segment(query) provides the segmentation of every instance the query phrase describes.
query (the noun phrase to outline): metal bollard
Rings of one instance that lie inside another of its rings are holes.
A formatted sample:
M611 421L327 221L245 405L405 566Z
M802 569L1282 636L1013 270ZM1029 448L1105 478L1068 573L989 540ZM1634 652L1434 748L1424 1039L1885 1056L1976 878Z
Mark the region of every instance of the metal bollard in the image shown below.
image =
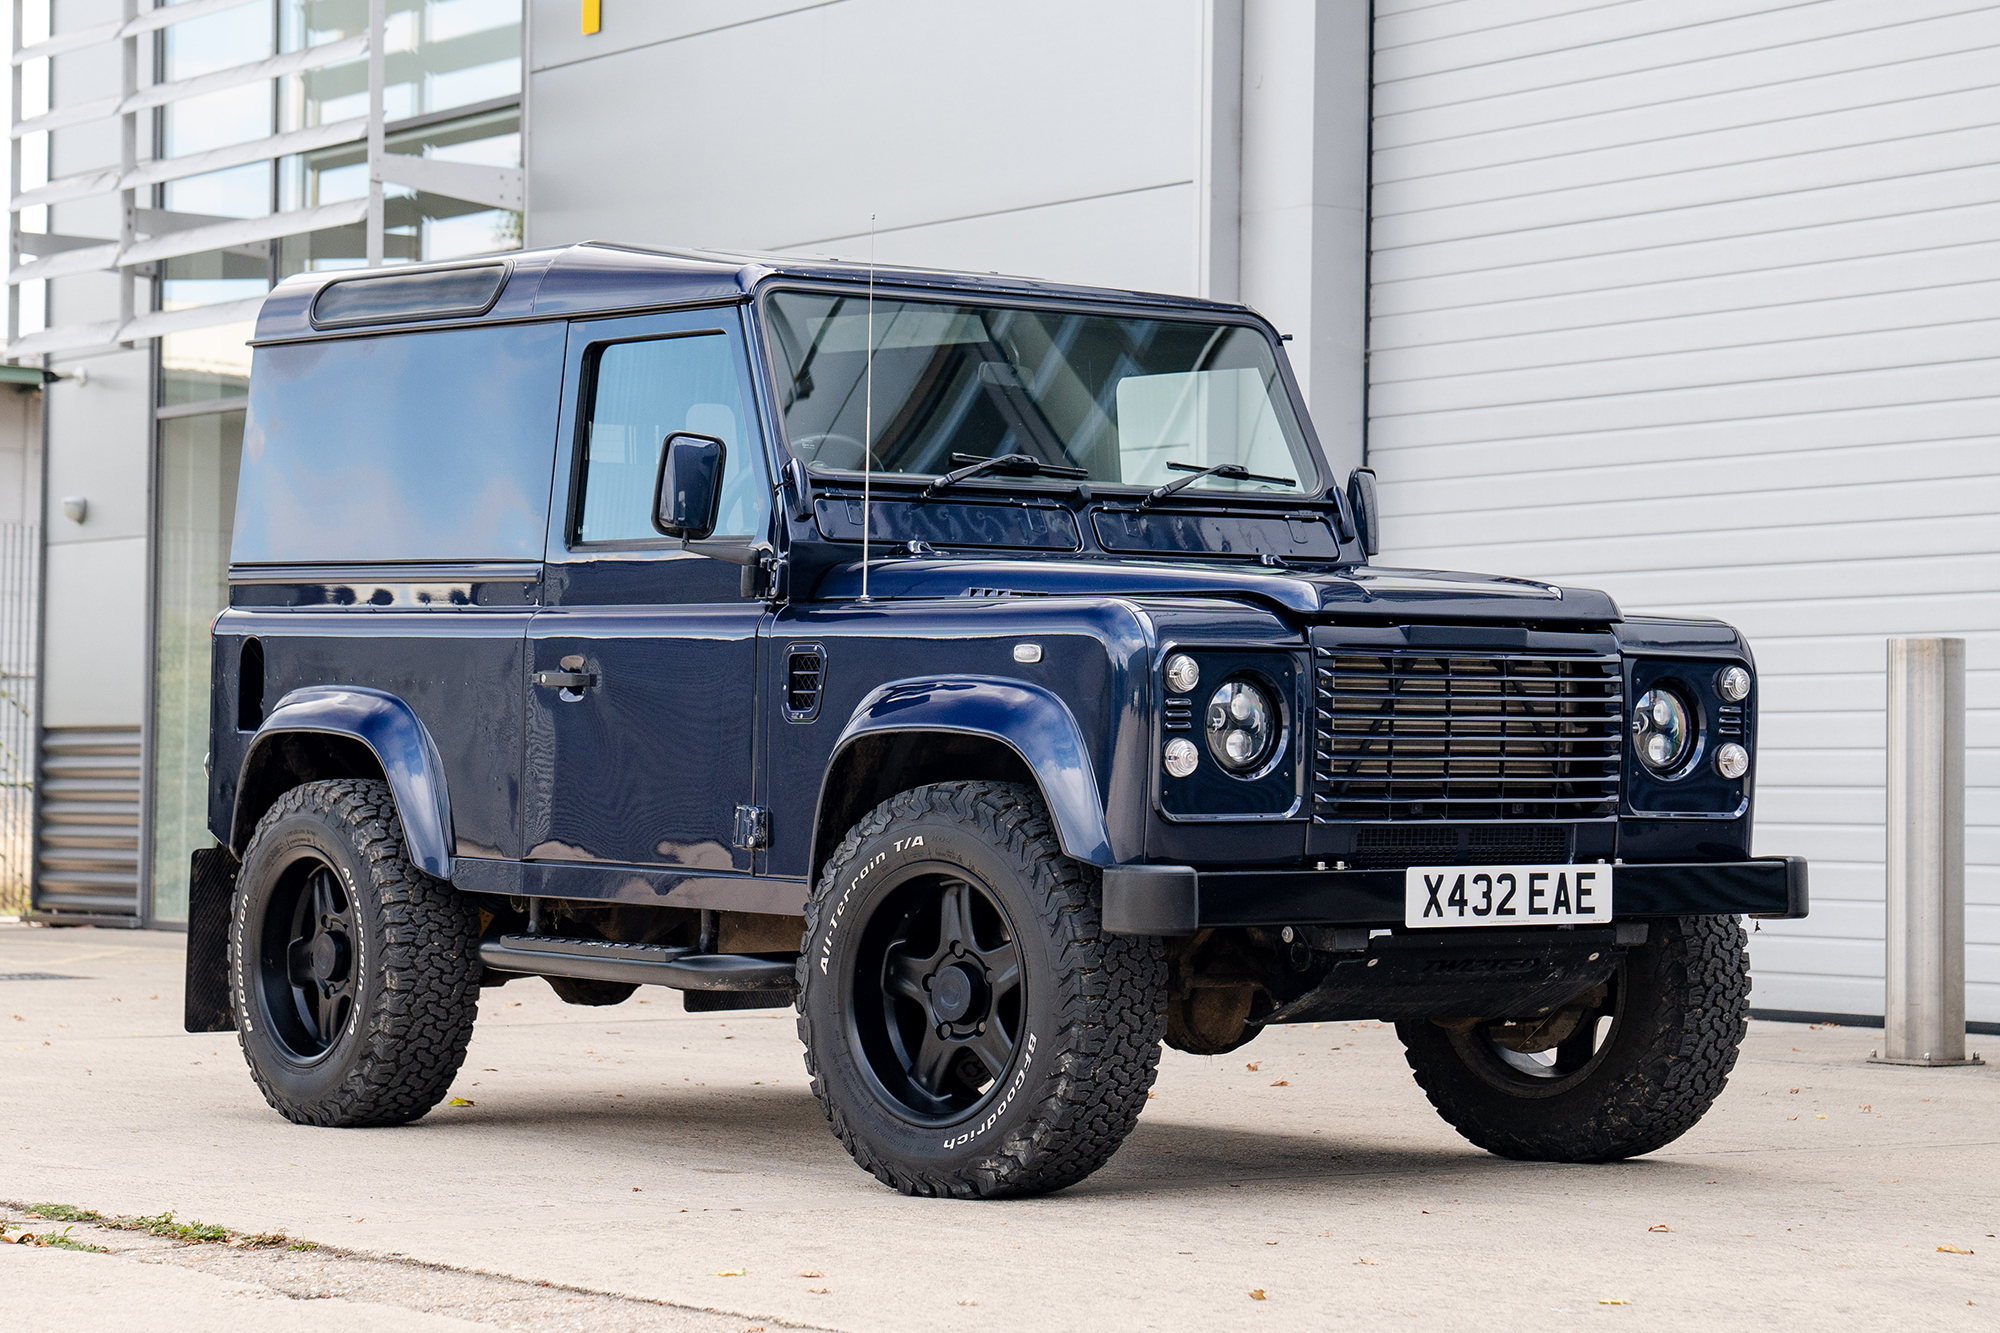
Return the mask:
M1893 638L1888 641L1886 923L1885 1030L1883 1048L1871 1056L1873 1062L1925 1066L1981 1064L1977 1054L1967 1056L1965 1034L1964 866L1965 640L1957 638Z

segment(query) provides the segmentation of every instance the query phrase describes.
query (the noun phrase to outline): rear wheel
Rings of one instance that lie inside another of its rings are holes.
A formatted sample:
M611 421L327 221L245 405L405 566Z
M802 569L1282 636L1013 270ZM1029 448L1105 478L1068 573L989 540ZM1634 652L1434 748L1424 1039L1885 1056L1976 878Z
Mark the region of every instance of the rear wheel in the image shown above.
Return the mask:
M1166 968L1161 942L1102 934L1093 872L1062 854L1042 800L1028 787L967 781L922 787L895 796L860 822L836 851L807 908L798 1005L812 1087L837 1135L857 1162L883 1182L911 1195L970 1197L1042 1193L1080 1181L1108 1160L1135 1123L1156 1071L1164 1018Z
M464 1057L476 1012L480 972L473 907L449 885L424 875L408 859L390 789L381 781L337 780L305 784L286 793L258 823L238 875L230 937L231 995L240 1042L254 1079L272 1107L295 1122L325 1126L391 1126L417 1119L444 1097Z
M1734 917L1689 917L1652 922L1650 942L1632 949L1613 978L1555 1014L1537 1018L1398 1022L1396 1026L1417 1081L1441 1115L1470 1141L1496 1154L1517 1159L1578 1162L1616 1160L1656 1150L1682 1135L1700 1119L1723 1088L1747 1029L1749 982L1745 932Z

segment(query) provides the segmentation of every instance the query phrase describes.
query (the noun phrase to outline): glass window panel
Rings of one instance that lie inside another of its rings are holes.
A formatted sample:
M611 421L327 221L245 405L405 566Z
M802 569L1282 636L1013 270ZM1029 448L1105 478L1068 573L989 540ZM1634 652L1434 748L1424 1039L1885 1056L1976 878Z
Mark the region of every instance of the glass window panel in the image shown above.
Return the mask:
M394 259L432 261L521 248L522 222L520 213L391 185L386 191L385 256ZM390 136L385 145L389 152L445 161L509 167L520 166L519 111L511 108Z
M189 859L194 850L214 844L207 828L207 783L202 759L208 749L210 672L209 623L227 600L227 565L245 417L241 410L165 420L159 427L156 620L157 626L152 743L153 777L153 915L160 922L186 919Z
M365 143L358 142L282 158L279 165L280 211L289 211L365 197L368 189L367 154Z
M266 5L251 4L171 25L162 31L163 81L173 82L261 60L272 54L272 14Z
M951 469L953 452L983 457L1015 453L1085 469L1093 482L1153 485L1185 475L1167 464L1196 468L1234 462L1255 473L1294 479L1290 484L1208 477L1196 487L1294 493L1316 486L1314 467L1266 336L1245 326L877 298L873 303L873 468L931 475ZM794 454L818 470L861 468L870 315L863 297L776 291L764 304L788 441Z
M164 335L159 339L161 360L161 401L165 406L247 396L252 351L247 344L254 331L254 321Z
M660 538L650 519L661 451L666 437L680 430L723 439L726 451L723 490L715 536L749 537L765 533L768 490L743 401L739 359L727 334L711 334L610 345L599 354L587 444L580 540L590 542Z
M163 207L168 211L217 218L249 218L267 215L271 210L271 163L256 162L220 171L169 182L162 189Z
M392 121L517 94L521 86L521 0L388 0L385 35L386 71L385 116ZM325 123L367 113L367 74L365 60L286 78L281 98L286 129ZM367 0L280 0L280 49L298 50L367 31Z
M162 109L164 157L178 157L262 138L272 133L272 102L269 82L257 82L178 101Z

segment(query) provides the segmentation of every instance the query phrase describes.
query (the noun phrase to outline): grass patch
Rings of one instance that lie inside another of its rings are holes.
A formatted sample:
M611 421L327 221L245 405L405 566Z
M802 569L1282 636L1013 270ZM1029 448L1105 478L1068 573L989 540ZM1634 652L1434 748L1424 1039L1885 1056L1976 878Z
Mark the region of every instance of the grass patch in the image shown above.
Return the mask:
M309 1250L317 1247L310 1242L294 1242L284 1233L239 1234L222 1225L178 1220L172 1210L151 1216L127 1217L108 1217L95 1211L57 1203L36 1203L28 1206L28 1215L42 1219L100 1226L110 1229L140 1231L169 1239L193 1243L235 1243L245 1248L260 1249L287 1246L294 1250ZM60 1242L51 1239L45 1242L63 1248L101 1250L75 1241Z
M41 1246L81 1252L110 1253L105 1247L95 1245L72 1239L69 1233L73 1228L66 1226L60 1234L38 1236L36 1243Z
M318 1247L316 1243L304 1240L293 1241L287 1248L291 1251L304 1252L316 1250Z
M143 1230L156 1236L192 1242L213 1243L227 1241L231 1234L227 1228L220 1225L177 1221L172 1210L151 1217L143 1216L124 1222L111 1223L126 1229Z

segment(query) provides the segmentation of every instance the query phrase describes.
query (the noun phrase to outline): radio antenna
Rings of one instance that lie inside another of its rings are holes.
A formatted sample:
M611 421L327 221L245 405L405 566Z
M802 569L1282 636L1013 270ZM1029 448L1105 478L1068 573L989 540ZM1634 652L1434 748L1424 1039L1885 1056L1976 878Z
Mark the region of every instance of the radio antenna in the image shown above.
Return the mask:
M870 529L872 525L872 391L873 315L876 215L871 214L870 220L865 363L863 460L864 464L864 500L862 518L862 588L859 601L869 602L869 563Z

